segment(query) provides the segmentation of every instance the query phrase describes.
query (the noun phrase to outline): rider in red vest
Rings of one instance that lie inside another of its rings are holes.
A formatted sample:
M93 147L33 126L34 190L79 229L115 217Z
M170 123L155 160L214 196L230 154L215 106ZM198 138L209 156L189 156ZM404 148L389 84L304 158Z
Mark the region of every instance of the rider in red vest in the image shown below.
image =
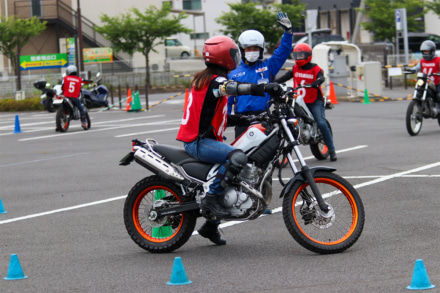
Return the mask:
M200 235L219 245L227 244L225 240L221 239L218 229L221 218L230 215L225 209L223 203L224 190L230 182L241 170L247 164L247 156L240 150L223 142L223 136L227 123L227 103L229 95L235 95L250 94L263 97L267 93L278 96L282 89L278 84L263 84L259 85L228 80L228 73L239 65L241 58L239 48L231 38L224 36L217 36L207 40L204 45L203 52L206 68L193 77L191 90L183 116L177 139L184 143L184 147L188 154L201 161L221 164L217 175L201 203L202 215L212 219L211 214L218 220L208 220L198 231Z
M81 77L77 76L77 67L73 65L69 65L66 70L66 75L63 80L62 84L62 88L64 97L66 97L79 109L81 117L82 126L84 130L88 130L88 125L86 119L85 113L82 105L79 99L81 92L82 83L83 81Z
M326 144L329 150L330 158L331 161L336 161L337 158L331 132L328 126L325 115L325 109L322 91L320 86L325 80L322 69L317 64L310 62L312 58L312 49L307 43L299 43L294 48L294 54L295 64L290 72L288 71L274 81L281 83L293 78L293 87L305 84L311 84L312 88L303 88L298 91L298 95L303 95L305 102L312 113L314 118L317 123L318 127L322 133Z
M421 44L420 49L423 57L419 63L411 70L414 72L421 71L424 73L429 75L433 73L440 73L440 57L435 55L436 49L436 44L430 40L426 40ZM437 90L437 94L435 98L436 102L440 103L440 76L432 76L433 80Z

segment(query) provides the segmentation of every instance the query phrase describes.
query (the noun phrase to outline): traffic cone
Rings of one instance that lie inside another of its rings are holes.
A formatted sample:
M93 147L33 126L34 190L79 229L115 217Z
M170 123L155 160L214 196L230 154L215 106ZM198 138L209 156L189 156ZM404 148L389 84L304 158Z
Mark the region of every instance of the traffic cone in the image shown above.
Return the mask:
M29 277L25 276L22 269L18 258L16 254L12 254L10 260L10 262L8 270L7 277L3 278L6 280L16 280L28 278Z
M333 81L330 81L329 95L329 99L332 104L340 104L337 101L337 100L334 87Z
M422 259L418 259L415 263L411 285L407 287L407 289L416 290L421 290L434 288L436 286L431 284L426 270Z
M187 106L189 94L189 91L186 87L185 92L185 96L184 105L182 111L186 111L185 110Z
M137 91L134 93L133 102L131 108L129 111L137 111L135 112L141 111L141 106L139 94L139 91Z
M182 261L180 257L175 257L171 274L170 281L165 284L170 285L183 285L190 284L193 282L189 280L188 279L188 278L183 265Z
M18 115L16 115L15 118L15 129L13 133L22 133L21 129Z
M166 238L172 235L173 234L171 226L164 226L166 225L159 227L153 227L152 230L152 235L153 237L161 239ZM155 190L155 201L165 197L165 191L163 190Z
M370 104L369 96L368 93L367 89L365 89L364 94L364 102L362 103L366 104Z
M2 203L1 198L0 199L0 214L8 213L7 212L7 210L6 212Z
M132 94L130 89L128 89L127 94L127 104L125 110L125 111L129 111L131 109L132 99Z

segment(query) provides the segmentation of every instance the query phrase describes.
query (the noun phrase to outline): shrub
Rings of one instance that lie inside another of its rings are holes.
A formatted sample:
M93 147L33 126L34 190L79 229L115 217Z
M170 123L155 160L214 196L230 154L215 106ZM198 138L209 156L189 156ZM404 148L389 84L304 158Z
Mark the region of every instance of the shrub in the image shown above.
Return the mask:
M18 101L14 99L0 99L0 112L10 112L31 111L40 111L45 110L44 106L41 103L41 99L39 98L25 98L27 99Z

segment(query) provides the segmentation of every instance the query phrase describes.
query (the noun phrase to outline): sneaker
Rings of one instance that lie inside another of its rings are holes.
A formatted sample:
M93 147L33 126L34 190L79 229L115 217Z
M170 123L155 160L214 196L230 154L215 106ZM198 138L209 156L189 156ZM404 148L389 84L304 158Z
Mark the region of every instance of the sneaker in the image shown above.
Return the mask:
M88 128L87 122L82 122L81 125L84 130L87 130Z

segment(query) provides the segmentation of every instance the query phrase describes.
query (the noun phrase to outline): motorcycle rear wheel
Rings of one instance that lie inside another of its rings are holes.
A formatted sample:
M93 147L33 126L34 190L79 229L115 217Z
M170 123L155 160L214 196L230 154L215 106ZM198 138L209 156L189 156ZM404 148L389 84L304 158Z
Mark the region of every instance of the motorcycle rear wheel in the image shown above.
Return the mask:
M70 116L67 110L66 110L62 107L60 107L57 112L56 117L56 124L57 130L59 130L61 132L66 132L68 129L71 121L69 117Z
M53 105L53 97L48 97L50 96L46 97L44 105L48 112L55 112L56 110L56 106Z
M321 136L321 141L315 144L310 144L310 149L312 153L317 160L324 160L328 158L329 154L329 150L323 138L322 133ZM331 134L333 138L333 135L331 125L327 119L326 121L328 126Z
M407 131L411 136L415 136L418 135L421 130L423 122L422 111L421 107L420 102L416 101L417 100L412 100L408 106L406 116L406 125Z
M363 229L365 218L364 208L360 196L350 183L338 175L327 171L319 171L314 174L315 181L326 203L332 207L334 212L333 216L327 218L321 215L321 211L314 197L309 184L301 181L297 181L283 199L283 218L286 226L289 232L298 243L305 248L311 251L322 254L328 254L339 253L351 247L359 238ZM312 202L308 206L302 197L306 194L312 198Z
M193 233L197 218L193 212L185 212L178 215L172 215L163 217L154 221L150 220L148 216L154 202L160 200L164 201L168 204L177 203L181 203L185 200L181 195L180 189L175 185L162 179L158 176L152 176L143 179L136 184L130 191L125 201L123 212L125 225L128 233L134 242L142 248L152 253L166 253L171 252L179 248L186 243Z

